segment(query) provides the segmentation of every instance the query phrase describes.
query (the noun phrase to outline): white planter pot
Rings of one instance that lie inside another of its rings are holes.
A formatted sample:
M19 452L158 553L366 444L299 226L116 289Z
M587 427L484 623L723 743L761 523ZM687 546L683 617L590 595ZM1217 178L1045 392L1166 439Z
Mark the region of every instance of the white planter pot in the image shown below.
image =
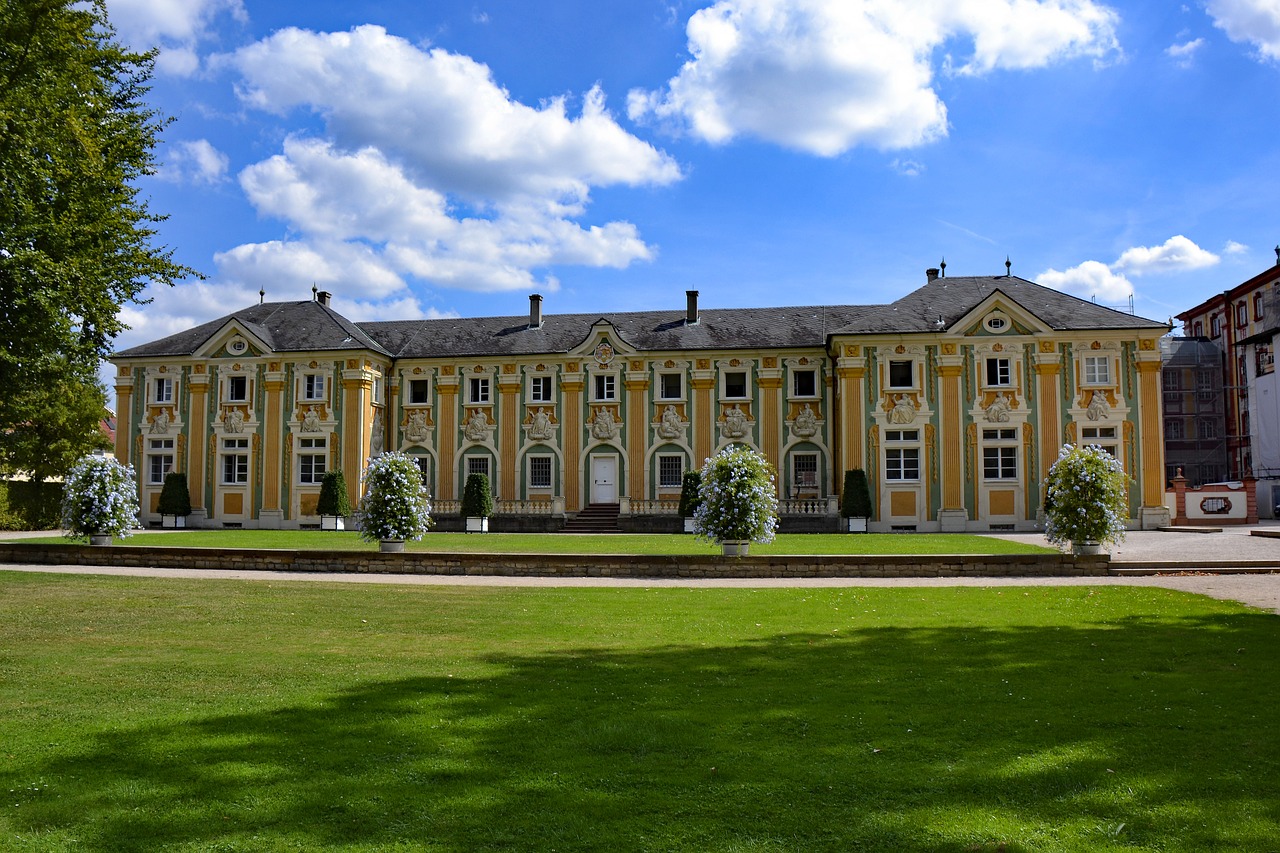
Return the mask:
M380 543L380 551L384 553L399 553L405 550L405 540L382 539Z
M466 517L465 522L465 532L471 533L474 532L479 532L483 533L488 532L489 521L488 517Z
M1080 556L1091 556L1103 554L1103 546L1099 543L1086 541L1084 542L1072 542L1072 548L1073 554Z
M846 518L847 524L847 532L852 533L867 533L867 518L852 517Z
M727 557L736 557L747 556L749 552L750 540L725 540L721 542L723 555Z
M694 525L694 520L691 516L683 519L683 528L685 533L689 533L691 534L695 532Z
M321 515L321 526L323 530L341 531L345 529L345 519L341 516L337 516Z
M114 538L108 534L91 534L89 538L91 546L111 546Z
M186 528L186 516L166 515L162 515L162 528Z

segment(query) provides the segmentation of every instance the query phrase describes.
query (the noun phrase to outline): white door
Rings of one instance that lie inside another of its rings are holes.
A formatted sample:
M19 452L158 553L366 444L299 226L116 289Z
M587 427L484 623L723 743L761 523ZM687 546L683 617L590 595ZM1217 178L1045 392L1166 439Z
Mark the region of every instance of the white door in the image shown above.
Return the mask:
M592 456L591 461L592 489L591 496L591 503L618 503L616 480L617 468L617 456Z

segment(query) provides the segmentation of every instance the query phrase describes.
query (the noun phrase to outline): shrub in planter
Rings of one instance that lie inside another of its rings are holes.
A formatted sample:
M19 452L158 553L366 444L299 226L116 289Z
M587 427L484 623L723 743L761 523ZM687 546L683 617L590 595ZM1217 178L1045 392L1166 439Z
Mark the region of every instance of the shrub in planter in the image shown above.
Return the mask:
M1094 445L1078 447L1066 443L1044 482L1046 493L1045 498L1046 538L1053 544L1062 545L1070 543L1077 552L1123 540L1128 511L1127 492L1130 481L1117 459L1100 447Z
M430 498L419 469L412 457L400 452L389 452L376 457L370 462L363 475L365 491L353 515L363 538L370 541L400 541L421 539L431 525L430 513L431 509Z
M852 469L845 472L840 513L848 520L848 532L867 532L867 520L874 514L868 478L863 469Z
M108 544L111 537L127 537L138 524L139 507L137 486L133 468L121 464L112 457L92 455L82 458L72 469L65 479L62 513L62 524L68 538L90 538L92 542L104 538Z
M317 503L317 514L321 516L323 529L340 530L344 529L344 519L352 513L345 478L341 470L329 470L323 476Z
M162 527L185 527L185 518L190 515L192 510L186 473L171 472L166 475L160 496L157 504L157 508L162 517Z
M474 473L467 476L461 503L461 514L466 520L466 532L488 532L488 516L492 514L493 507L489 479L485 474Z
M700 537L721 543L769 542L773 540L778 524L778 503L774 471L764 457L746 446L730 446L708 459L701 469L700 504L694 513L694 531Z
M682 487L678 510L679 514L685 521L685 532L693 532L693 517L701 501L700 497L701 475L696 469L684 472L682 479Z

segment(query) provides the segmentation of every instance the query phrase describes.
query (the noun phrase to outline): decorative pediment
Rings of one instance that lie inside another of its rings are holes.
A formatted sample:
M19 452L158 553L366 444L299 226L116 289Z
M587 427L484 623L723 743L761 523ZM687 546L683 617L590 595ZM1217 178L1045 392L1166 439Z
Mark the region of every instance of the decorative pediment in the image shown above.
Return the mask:
M1021 305L998 288L944 330L948 332L970 337L1013 335L1029 335L1049 333L1053 331L1049 324Z
M570 350L568 355L581 358L590 366L601 368L615 367L620 368L625 367L625 360L638 352L635 347L625 341L611 321L601 318L593 324L590 331L580 344Z
M226 323L197 348L193 355L199 358L256 358L274 350L250 328L238 320L233 318Z

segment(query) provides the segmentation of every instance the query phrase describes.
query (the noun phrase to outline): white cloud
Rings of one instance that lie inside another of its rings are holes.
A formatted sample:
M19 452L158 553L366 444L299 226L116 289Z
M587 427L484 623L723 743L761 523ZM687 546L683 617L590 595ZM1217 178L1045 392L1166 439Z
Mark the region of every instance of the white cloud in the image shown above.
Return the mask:
M198 69L199 61L196 49L198 42L207 36L214 19L224 13L241 22L248 20L242 0L108 0L108 13L122 40L138 49L162 48L156 64L160 71L183 76L192 74Z
M1223 249L1223 253L1230 255L1238 255L1247 253L1250 248L1246 245L1233 240L1228 240Z
M262 287L276 300L276 291L300 292L314 284L322 290L362 293L376 300L405 291L404 280L370 247L356 243L319 240L304 241L272 241L238 246L228 251L215 254L214 260L222 274L218 278L256 293Z
M1152 247L1135 247L1125 250L1112 266L1134 275L1141 275L1153 273L1199 269L1217 264L1221 260L1218 256L1201 248L1183 235L1178 235L1168 239L1163 245Z
M1106 264L1096 261L1087 261L1064 271L1049 269L1036 276L1037 283L1086 299L1092 299L1103 304L1123 304L1133 293L1133 285L1122 275L1116 274Z
M1164 51L1180 68L1191 68L1194 64L1195 56L1205 43L1203 38L1198 38L1181 44L1172 45Z
M861 143L886 149L915 147L947 134L947 110L932 87L934 53L956 38L970 37L974 50L968 58L946 57L946 68L956 74L979 75L998 69L1032 69L1080 55L1100 60L1117 51L1115 12L1088 0L924 0L908 5L896 0L721 0L691 16L686 29L691 57L662 90L629 92L628 113L634 121L652 118L672 128L685 127L708 143L723 143L743 134L823 156L835 156Z
M216 149L207 139L177 142L168 153L163 164L157 171L157 177L177 183L216 184L225 179L229 164L229 159L226 154Z
M1208 0L1207 10L1217 27L1223 30L1232 41L1252 44L1263 58L1273 61L1280 61L1280 4L1274 0Z
M916 177L922 174L926 169L925 165L917 161L909 159L894 159L889 166L900 174L910 177Z

